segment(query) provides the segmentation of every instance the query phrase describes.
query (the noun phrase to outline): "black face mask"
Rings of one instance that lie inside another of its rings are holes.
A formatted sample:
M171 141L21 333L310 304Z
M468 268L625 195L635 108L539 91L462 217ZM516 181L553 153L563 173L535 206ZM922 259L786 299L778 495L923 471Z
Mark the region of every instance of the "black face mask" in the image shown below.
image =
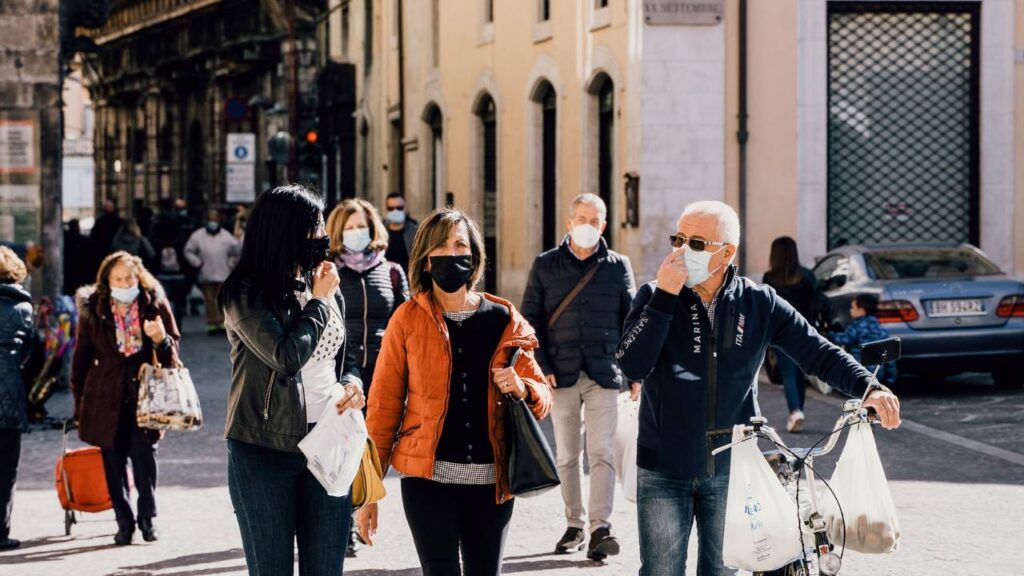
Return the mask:
M321 263L330 259L330 237L325 235L317 238L307 239L305 249L300 257L299 265L303 273L307 274L311 274Z
M462 256L433 256L429 258L431 267L429 274L432 280L439 288L448 293L454 293L469 283L472 272L472 258L469 254Z

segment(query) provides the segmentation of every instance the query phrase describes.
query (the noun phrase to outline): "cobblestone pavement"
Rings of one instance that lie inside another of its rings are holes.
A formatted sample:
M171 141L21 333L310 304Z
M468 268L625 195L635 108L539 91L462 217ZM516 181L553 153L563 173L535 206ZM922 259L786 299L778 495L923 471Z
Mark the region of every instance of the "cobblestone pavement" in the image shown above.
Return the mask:
M978 376L921 385L902 391L905 418L915 424L896 432L875 432L900 516L902 532L901 551L881 557L847 553L844 576L965 574L1018 576L1024 572L1017 561L1024 519L1024 438L1018 428L1024 420L1024 392L996 391L986 378ZM37 430L25 436L12 534L25 542L20 550L0 554L0 576L101 575L126 576L221 576L245 574L245 562L226 487L226 454L222 433L230 367L224 337L207 337L193 318L186 323L184 357L199 388L207 423L202 432L170 435L160 446L159 526L163 534L160 543L117 547L112 545L113 513L83 514L71 537L63 536L63 515L53 489L53 465L62 444L59 430ZM634 506L618 497L613 522L623 545L623 553L603 564L587 561L583 555L556 556L549 553L564 528L561 499L556 491L538 497L518 500L506 551L505 573L538 575L635 574L639 564ZM386 480L391 495L382 503L379 545L346 562L347 576L411 576L420 574L398 494L398 479ZM813 394L809 395L807 432L799 438L786 437L796 445L806 445L826 431L838 412L834 405ZM765 415L781 426L785 410L780 388L763 383L760 398ZM58 416L70 413L69 395L61 393L50 402L51 411ZM835 457L819 467L829 474Z

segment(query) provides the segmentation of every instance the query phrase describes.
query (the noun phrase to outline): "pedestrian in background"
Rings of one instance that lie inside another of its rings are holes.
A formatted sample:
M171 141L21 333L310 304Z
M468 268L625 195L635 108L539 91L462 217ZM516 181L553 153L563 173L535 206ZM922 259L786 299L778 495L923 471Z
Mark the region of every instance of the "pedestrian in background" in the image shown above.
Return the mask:
M889 333L881 324L877 317L879 301L878 295L863 293L855 295L850 304L850 313L851 321L846 327L845 331L829 332L829 339L843 347L859 362L861 361L861 349L865 344L889 338ZM897 375L896 362L885 362L878 370L877 379L888 387L896 383ZM873 372L878 365L870 365L865 368Z
M804 319L813 324L815 316L815 307L818 297L818 290L812 273L800 264L797 244L792 238L783 236L775 239L771 246L769 260L770 267L763 277L763 283L773 288L779 296L791 305ZM782 380L789 413L786 428L790 433L799 433L803 429L805 418L804 409L807 383L804 374L793 360L778 348L774 347L778 370Z
M120 230L124 223L123 219L119 216L117 206L114 201L110 199L106 199L103 204L103 213L95 221L90 233L90 237L93 242L99 258L101 259L111 253L111 244L115 236Z
M22 433L28 430L27 399L26 388L21 376L21 369L31 350L33 323L33 308L31 295L21 285L27 275L26 266L10 248L0 246L0 551L18 548L21 542L9 537L10 533L15 489L20 456Z
M347 351L344 302L338 291L339 277L329 258L329 239L324 229L322 200L300 185L283 186L261 194L252 209L238 267L228 277L218 298L225 314L232 364L226 431L228 451L228 486L241 534L249 575L292 575L297 540L299 570L303 576L336 576L342 573L351 517L351 495L331 497L307 467L307 460L297 446L326 410L361 409L365 403L355 359ZM343 398L332 404L332 395Z
M208 210L207 219L204 227L195 231L185 245L184 254L190 265L198 269L198 283L204 298L208 334L216 334L224 331L224 316L217 302L217 294L222 284L231 272L230 257L238 242L232 233L221 227L221 214L216 210Z
M71 374L74 409L81 440L101 448L106 479L118 526L114 540L117 545L131 545L137 523L145 542L156 541L160 534L152 522L156 516L157 444L162 434L157 431L140 429L136 422L139 387L138 377L142 363L153 363L154 355L162 366L177 366L180 335L169 304L160 285L144 266L141 259L126 252L115 252L102 261L94 285L83 287L76 292L79 317ZM135 487L138 493L138 514L133 514L130 502L130 486L127 470L127 460L131 461Z
M67 221L64 232L63 244L64 288L63 292L68 295L73 295L79 287L92 283L95 279L95 274L99 264L95 248L91 238L81 233L80 222L77 218Z
M327 230L331 240L331 250L341 278L340 288L346 304L346 326L351 348L358 362L364 386L364 393L368 395L385 329L394 311L410 297L405 274L400 266L385 259L384 254L388 244L388 235L379 215L371 204L361 199L349 199L333 209L327 221ZM354 557L362 543L357 530L352 530L347 551L348 557Z
M607 225L607 207L599 195L583 194L574 198L566 223L567 233L559 246L540 255L534 261L523 298L523 315L537 331L539 343L536 358L553 389L554 401L552 414L556 446L558 471L568 528L555 546L556 554L579 551L584 545L588 507L584 507L581 482L583 435L586 431L586 451L590 469L588 557L597 561L619 553L619 542L613 534L611 522L616 478L613 456L618 410L618 393L626 384L613 353L635 292L634 275L628 258L609 249L602 235ZM640 394L640 383L633 383L631 392L635 400Z
M460 211L450 208L436 210L420 227L411 251L409 268L413 299L398 308L386 330L369 398L367 426L385 470L392 465L401 475L402 501L424 576L500 575L504 543L513 510L513 498L510 493L504 395L509 394L524 400L538 420L544 418L551 408L551 394L533 354L538 345L534 330L509 302L474 289L484 274L486 257L481 234L473 221ZM370 543L377 527L378 504L369 504L357 512L361 534ZM516 347L523 350L514 367L507 366Z
M388 233L388 242L385 257L388 261L396 263L404 270L408 269L411 249L419 226L417 221L409 217L406 211L406 204L404 196L399 193L390 193L385 200L386 212L385 216Z
M187 311L187 296L191 288L187 280L187 265L184 255L184 249L186 238L182 225L170 202L166 202L153 226L151 243L156 253L154 260L153 272L166 291L173 308L174 317L180 330Z
M111 243L111 250L115 252L122 251L129 253L130 255L139 257L147 267L152 266L156 252L149 240L143 235L140 226L134 218L127 218L121 228L115 236Z

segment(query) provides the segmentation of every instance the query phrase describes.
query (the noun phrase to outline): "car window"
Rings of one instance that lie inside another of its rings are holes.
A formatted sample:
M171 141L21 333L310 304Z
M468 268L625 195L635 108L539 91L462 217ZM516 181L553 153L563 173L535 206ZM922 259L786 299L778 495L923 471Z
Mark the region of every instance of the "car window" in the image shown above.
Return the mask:
M816 282L820 285L822 284L832 276L842 257L838 255L834 255L826 258L822 261L814 268L813 272Z
M953 277L995 275L1001 273L997 266L975 251L961 248L935 248L931 249L914 249L871 252L865 255L865 260L875 276L880 279L924 279Z

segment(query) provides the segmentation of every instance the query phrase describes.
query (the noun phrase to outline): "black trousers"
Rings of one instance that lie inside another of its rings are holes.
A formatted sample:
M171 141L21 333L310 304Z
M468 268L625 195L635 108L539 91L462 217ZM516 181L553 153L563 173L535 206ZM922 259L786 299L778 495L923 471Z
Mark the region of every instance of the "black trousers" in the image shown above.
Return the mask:
M513 511L513 499L497 506L494 485L459 485L443 484L419 478L403 478L401 482L402 500L424 576L500 576L504 542ZM463 569L460 571L460 551Z
M134 411L129 417L126 413L121 416L114 449L102 449L102 453L105 476L119 530L134 530L136 517L133 513L130 501L130 487L127 469L128 460L131 461L135 487L138 494L138 519L151 519L157 515L155 496L157 480L156 446L149 443L141 430L135 423Z
M4 429L0 431L0 514L2 514L2 524L0 524L0 541L6 540L9 536L12 516L14 495L21 448L21 438L22 434L20 430Z

